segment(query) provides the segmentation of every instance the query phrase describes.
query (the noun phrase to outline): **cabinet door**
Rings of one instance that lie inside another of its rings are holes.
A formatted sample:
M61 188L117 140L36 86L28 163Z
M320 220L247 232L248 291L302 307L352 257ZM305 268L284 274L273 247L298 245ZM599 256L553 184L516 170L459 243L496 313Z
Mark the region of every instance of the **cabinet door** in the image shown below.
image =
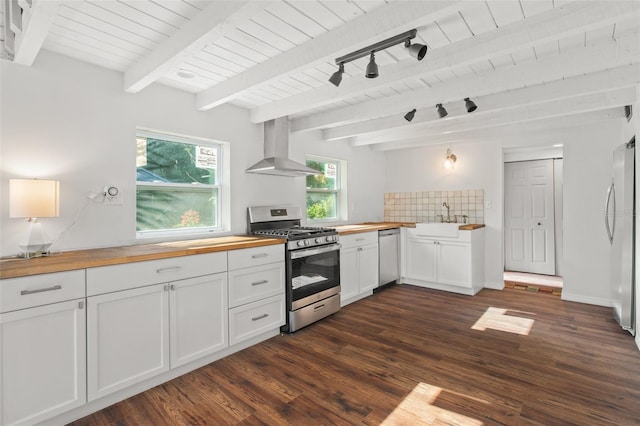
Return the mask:
M227 324L227 273L222 273L178 281L170 284L170 335L171 369L228 347Z
M379 286L379 260L378 245L368 245L363 247L358 247L359 261L359 265L360 285L359 289L360 293L374 289Z
M8 425L17 423L32 424L42 421L84 404L86 400L86 327L84 299L80 299L12 312L0 315L0 376L2 380L0 391L0 424Z
M437 277L436 263L437 253L437 246L434 240L424 239L407 239L407 246L406 273L408 278L430 281L436 281Z
M471 247L470 243L461 243L442 241L438 241L438 281L445 284L467 287L472 288L471 277Z
M340 274L341 296L341 303L349 299L358 295L359 291L359 275L358 254L358 250L357 246L352 248L344 249L340 249Z
M87 298L87 311L88 343L87 347L88 395L89 401L96 399L169 370L169 341L168 284L151 286L101 295Z

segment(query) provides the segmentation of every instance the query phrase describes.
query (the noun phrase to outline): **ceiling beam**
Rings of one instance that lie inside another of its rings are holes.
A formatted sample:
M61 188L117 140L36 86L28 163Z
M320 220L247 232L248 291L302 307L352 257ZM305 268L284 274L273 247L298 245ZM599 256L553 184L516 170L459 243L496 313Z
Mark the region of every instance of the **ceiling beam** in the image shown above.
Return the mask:
M505 67L476 75L461 77L452 82L432 87L343 107L292 120L291 131L297 132L330 127L406 112L407 109L425 107L434 108L435 104L461 100L465 97L472 97L534 85L567 77L589 73L640 61L640 47L637 42L636 33L625 37L589 47L579 47L563 54L543 57L534 62L529 62L510 67ZM337 131L333 137L340 136Z
M61 1L53 0L33 0L30 7L28 4L21 4L22 8L21 23L20 28L12 26L12 29L17 30L15 36L15 51L13 62L24 65L31 66L40 50L53 23L58 11Z
M458 79L454 82L446 82L426 90L421 90L411 94L411 98L416 94L427 103L426 109L420 109L424 104L416 105L402 95L394 96L396 102L402 105L413 105L419 109L410 125L415 126L420 124L439 120L435 107L436 102L442 102L451 115L457 111L466 116L462 99L475 87L483 87L488 94L484 96L474 96L473 100L479 107L479 111L508 109L518 105L523 105L576 96L582 94L596 93L640 84L640 64L636 63L583 75L565 78L560 74L554 81L546 71L558 69L543 63L531 65L526 64L513 67L512 72L505 76L502 72L495 71L486 75L472 76ZM394 131L399 128L404 128L410 124L402 116L406 106L401 112L379 118L322 130L324 140L337 140L356 136L362 139L373 137L377 134ZM540 81L550 81L547 83L536 83L527 79L528 72L539 73ZM510 82L502 86L501 93L494 89L506 82Z
M336 56L340 56L363 46L394 35L399 31L404 31L423 22L426 16L435 19L458 10L458 1L435 2L427 1L404 2L400 1L377 8L334 29L280 54L202 92L197 95L196 105L199 110L206 110L230 101L259 86L267 84L316 64L333 61Z
M480 112L424 123L418 126L406 126L405 128L371 137L356 137L351 139L351 146L369 145L406 139L419 138L427 139L445 134L452 135L461 132L498 127L533 121L543 120L586 113L634 104L636 96L634 87L628 87L605 92L580 95L569 98L553 100L532 105L517 106L509 109L500 109Z
M135 64L126 71L124 77L124 88L126 92L135 93L143 89L182 63L194 54L200 51L208 44L230 32L235 30L235 26L257 12L269 6L273 2L263 1L235 0L237 1L213 1L186 25L168 38L143 59Z
M457 144L491 142L501 139L506 139L512 142L517 139L519 145L531 142L537 144L546 139L550 144L564 142L564 133L559 131L563 130L577 128L606 120L621 119L625 114L621 107L587 113L546 119L543 124L539 121L531 121L507 126L483 129L469 130L452 134L444 134L425 137L410 138L372 145L369 148L375 151L389 151L393 150L415 148L423 146L440 145L452 146Z
M344 78L339 88L327 85L292 96L280 101L272 102L252 109L250 121L257 123L273 118L292 114L362 95L368 92L402 82L429 76L458 67L471 65L500 55L504 55L542 43L583 33L589 30L611 24L622 17L628 19L629 15L639 11L640 2L623 2L599 3L577 1L550 10L522 21L516 22L486 33L477 35L446 46L431 50L423 61L419 62L412 59L384 67L378 78L372 79L365 79L358 76Z

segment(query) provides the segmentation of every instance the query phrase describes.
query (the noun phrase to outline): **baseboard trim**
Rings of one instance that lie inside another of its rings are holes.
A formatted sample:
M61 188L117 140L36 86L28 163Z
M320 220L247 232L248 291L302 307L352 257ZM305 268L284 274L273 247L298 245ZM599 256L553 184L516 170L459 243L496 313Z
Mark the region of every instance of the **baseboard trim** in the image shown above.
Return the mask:
M612 307L611 300L609 299L591 297L569 292L563 290L561 298L562 300L575 302L588 304L601 306L608 307Z

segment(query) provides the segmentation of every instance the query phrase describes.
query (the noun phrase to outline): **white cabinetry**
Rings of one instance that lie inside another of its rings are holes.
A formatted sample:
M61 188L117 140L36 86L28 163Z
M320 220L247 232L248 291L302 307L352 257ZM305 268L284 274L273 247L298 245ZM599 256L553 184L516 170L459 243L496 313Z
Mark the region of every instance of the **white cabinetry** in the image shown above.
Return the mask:
M269 246L229 251L229 344L233 345L285 324L285 286L284 249L283 245Z
M84 404L86 400L85 311L85 283L84 270L80 270L4 280L0 281L0 424L6 425L21 424L34 424Z
M423 231L417 225L417 229L403 228L402 233L403 248L402 259L402 282L421 286L467 294L475 294L483 287L484 263L483 253L484 247L483 229L456 232L454 236L445 236L431 235Z
M378 231L339 236L342 247L340 253L340 273L341 295L341 307L348 304L372 294L374 288L378 286L379 263L378 254Z
M88 397L90 401L120 390L203 356L227 347L227 301L226 252L214 253L94 268L87 269L87 283L88 371Z

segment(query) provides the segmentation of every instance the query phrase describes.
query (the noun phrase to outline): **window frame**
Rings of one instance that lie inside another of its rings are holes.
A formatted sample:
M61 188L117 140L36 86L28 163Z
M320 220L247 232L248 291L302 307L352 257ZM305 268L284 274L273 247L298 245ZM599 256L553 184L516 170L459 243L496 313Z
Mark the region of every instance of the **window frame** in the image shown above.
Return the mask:
M347 172L347 162L344 160L316 155L309 154L305 156L305 165L307 161L314 161L326 163L332 163L336 164L336 185L335 189L321 188L310 188L306 187L306 178L305 181L305 216L308 223L327 223L343 221L347 220L348 216L347 201L347 184L346 180ZM310 193L317 193L321 194L336 193L336 217L321 219L310 219L307 214L306 197Z
M213 195L217 189L217 207L214 213L216 226L207 226L152 230L138 230L137 216L138 212L137 203L137 195L135 201L136 205L134 212L136 216L135 223L136 240L146 240L153 239L164 240L176 237L207 236L230 231L230 202L230 187L229 183L230 171L230 148L229 143L213 139L182 135L170 132L150 130L143 128L136 128L135 139L141 138L148 138L183 144L211 147L217 149L216 184L161 182L147 182L135 180L136 193L140 187L151 189L165 190L173 188L178 191L182 189L194 189L194 185L200 189L209 189L209 193Z

